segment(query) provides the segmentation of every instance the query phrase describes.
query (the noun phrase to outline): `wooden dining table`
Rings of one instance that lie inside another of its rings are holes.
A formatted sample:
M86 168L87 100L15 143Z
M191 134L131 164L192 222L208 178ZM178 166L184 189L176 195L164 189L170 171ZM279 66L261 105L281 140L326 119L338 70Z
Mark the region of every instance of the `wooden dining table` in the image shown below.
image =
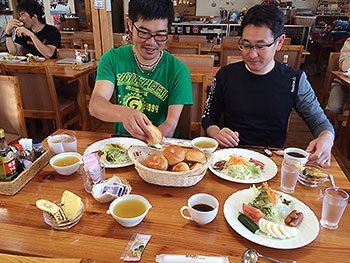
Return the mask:
M58 59L48 59L44 61L34 62L22 62L18 63L4 62L0 62L5 69L11 67L16 67L16 69L21 70L22 67L24 71L27 65L36 65L49 66L52 74L56 78L64 80L68 82L78 81L78 87L77 102L81 116L81 125L83 130L91 130L91 122L87 104L89 100L89 97L93 88L89 86L89 82L88 80L89 76L92 72L96 71L98 65L97 61L91 62L87 67L80 69L73 69L71 64L57 64Z
M314 241L304 247L288 250L271 248L259 245L240 236L226 221L223 210L224 204L228 197L238 191L248 188L252 185L230 182L218 177L208 170L205 176L198 184L188 187L168 187L149 184L140 177L134 167L130 166L122 168L106 169L106 177L116 175L128 180L132 187L132 193L141 195L148 199L153 206L141 224L131 228L122 227L110 215L106 214L109 204L96 202L92 195L84 191L82 175L76 173L70 176L61 176L56 173L48 164L19 192L13 196L0 196L0 253L55 258L77 258L92 259L98 262L118 262L126 247L131 237L134 233L148 234L152 236L142 255L141 262L155 262L156 255L163 254L173 254L219 256L228 256L230 262L240 262L241 256L247 248L254 248L262 254L286 260L294 260L298 262L348 262L349 258L348 250L350 241L350 214L347 208L337 230L320 229L318 236ZM72 228L63 231L55 230L45 223L43 219L43 213L35 205L36 200L41 199L55 200L59 199L64 190L68 190L80 196L85 206L85 211L79 223ZM187 199L192 195L198 193L207 193L215 196L219 201L219 211L214 221L206 225L201 226L180 216L180 208L187 203ZM331 184L327 181L322 188L309 188L298 183L292 196L305 203L315 214L319 220L321 215L323 190ZM97 141L111 137L112 134L83 131L76 131L78 143L78 152L83 154L86 147ZM333 175L338 186L349 191L350 183L333 157L331 165L327 170ZM281 156L274 154L271 159L278 165L278 174L267 183L274 189L279 191ZM63 132L59 129L55 134ZM46 141L43 146L47 147Z

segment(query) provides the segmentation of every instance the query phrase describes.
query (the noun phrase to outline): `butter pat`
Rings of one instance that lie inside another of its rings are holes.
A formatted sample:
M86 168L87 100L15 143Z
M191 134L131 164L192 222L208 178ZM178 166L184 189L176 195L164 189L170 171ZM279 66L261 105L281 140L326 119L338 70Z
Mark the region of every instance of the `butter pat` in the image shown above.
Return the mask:
M82 202L80 197L71 192L66 190L63 194L61 198L61 207L64 213L68 220L71 220L75 218L79 213L81 209L81 202Z

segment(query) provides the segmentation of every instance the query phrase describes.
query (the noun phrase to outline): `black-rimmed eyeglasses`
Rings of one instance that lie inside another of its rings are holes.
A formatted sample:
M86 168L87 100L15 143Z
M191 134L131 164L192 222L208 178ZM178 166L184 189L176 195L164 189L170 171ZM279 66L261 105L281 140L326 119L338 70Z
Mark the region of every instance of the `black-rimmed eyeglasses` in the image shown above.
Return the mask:
M149 39L153 37L157 42L164 42L168 39L168 35L166 34L152 34L148 32L141 30L133 23L133 25L137 31L137 36L143 39Z
M274 39L272 43L268 44L255 44L253 45L248 42L245 41L241 39L238 42L239 49L243 51L248 51L252 49L253 49L257 51L263 51L270 47L274 44L275 44L277 40L280 36L280 35Z

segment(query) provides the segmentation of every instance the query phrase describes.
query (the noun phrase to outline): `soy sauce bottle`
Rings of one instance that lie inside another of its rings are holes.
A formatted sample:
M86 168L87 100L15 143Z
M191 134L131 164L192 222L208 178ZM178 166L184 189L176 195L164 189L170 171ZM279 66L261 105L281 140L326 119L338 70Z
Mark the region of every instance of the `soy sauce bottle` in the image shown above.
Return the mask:
M0 129L0 181L11 181L15 179L18 175L17 167L16 162L15 156L13 152L7 144L6 140L5 139L5 133L4 129Z

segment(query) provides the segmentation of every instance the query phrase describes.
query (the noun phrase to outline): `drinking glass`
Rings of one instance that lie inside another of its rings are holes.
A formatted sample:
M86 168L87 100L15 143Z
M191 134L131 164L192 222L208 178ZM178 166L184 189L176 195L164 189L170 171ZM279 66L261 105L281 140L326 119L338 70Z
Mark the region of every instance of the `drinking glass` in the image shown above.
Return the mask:
M343 190L336 187L330 187L325 189L325 194L323 199L322 210L322 216L320 222L321 226L325 228L332 229L337 229L340 220L344 212L348 202L349 195Z
M298 166L299 162L293 159L288 158L283 160L282 164L281 173L281 183L280 187L282 191L288 193L292 193L294 192L297 181L298 176L300 172L300 168Z

